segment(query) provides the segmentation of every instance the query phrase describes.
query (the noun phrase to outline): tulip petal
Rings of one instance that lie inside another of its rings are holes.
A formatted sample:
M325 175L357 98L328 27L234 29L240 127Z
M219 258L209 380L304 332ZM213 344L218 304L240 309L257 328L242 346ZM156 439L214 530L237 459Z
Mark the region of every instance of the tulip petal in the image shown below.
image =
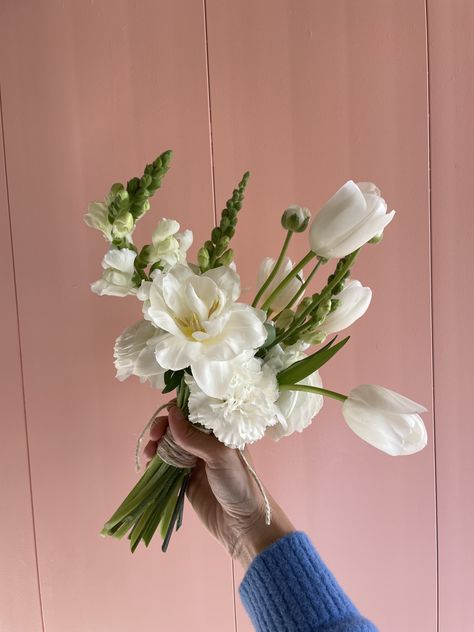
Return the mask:
M199 355L199 343L195 342L189 342L188 340L182 339L170 334L164 334L157 342L155 349L156 360L163 368L175 370L183 369L190 365Z
M228 387L234 371L231 362L210 361L205 359L193 362L191 366L194 379L201 390L209 396L217 398L223 398Z
M401 414L406 413L417 413L428 412L425 407L402 395L384 387L372 384L363 384L352 390L349 394L349 399L363 403L367 406L384 412Z
M241 292L240 281L240 277L233 269L228 266L219 266L221 267L211 269L204 273L203 277L212 279L217 286L224 294L226 296L227 302L231 303L237 300Z

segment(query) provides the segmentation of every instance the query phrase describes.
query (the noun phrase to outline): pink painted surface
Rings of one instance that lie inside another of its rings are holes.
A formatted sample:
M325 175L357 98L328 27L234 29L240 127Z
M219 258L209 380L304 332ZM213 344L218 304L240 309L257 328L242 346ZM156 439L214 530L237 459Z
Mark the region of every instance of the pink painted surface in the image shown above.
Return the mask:
M163 630L212 629L230 631L234 626L231 566L225 552L208 536L187 507L185 524L165 557L158 542L132 556L125 543L99 537L100 528L135 482L134 453L136 437L158 403L156 393L137 381L121 384L114 379L112 352L114 340L126 325L141 317L140 306L132 300L96 297L88 285L101 275L100 261L106 247L103 238L86 227L82 218L89 200L103 198L112 182L128 179L169 146L175 150L173 165L137 237L148 235L160 217L174 217L193 224L197 244L205 239L213 226L204 27L202 5L194 2L155 3L105 2L87 3L50 1L35 3L7 3L3 10L0 52L7 154L20 316L41 586L46 632L128 632L153 626ZM37 632L40 628L34 624L9 628L9 632Z
M0 494L1 519L0 544L0 631L5 632L25 630L41 631L42 626L35 553L35 548L24 416L20 354L10 233L10 227L3 147L3 131L0 117L0 234L1 238L0 257L0 294L2 298L2 317L0 331L0 356L2 363L0 386L1 416L0 421Z
M469 400L474 372L472 334L472 315L474 308L474 296L472 286L472 248L474 233L471 187L474 162L474 125L472 115L474 104L474 51L472 41L474 25L474 7L472 2L458 0L450 3L429 0L428 5L430 56L432 241L433 277L434 376L436 415L439 527L440 615L440 632L474 630L474 624L470 606L474 584L474 469L473 446L474 436L473 417Z
M351 343L322 375L326 387L345 392L359 383L369 382L383 384L431 406L429 219L427 167L428 157L424 2L408 1L339 3L273 1L265 2L211 0L208 4L211 98L217 197L221 200L240 172L248 168L252 173L247 199L234 244L244 287L254 288L256 266L264 255L277 255L283 236L278 217L287 204L299 203L315 211L346 179L374 180L398 213L379 247L367 248L354 269L355 276L373 288L375 298L365 318L353 327ZM432 632L436 624L436 564L433 462L433 432L430 414L426 416L430 445L422 454L395 460L363 443L344 425L337 403L327 403L319 419L304 433L274 444L265 441L254 447L255 459L262 477L298 527L307 531L354 602L386 632L405 630ZM293 255L300 257L309 250L305 236L294 242ZM252 629L241 607L238 611L238 632ZM330 274L327 265L320 278Z

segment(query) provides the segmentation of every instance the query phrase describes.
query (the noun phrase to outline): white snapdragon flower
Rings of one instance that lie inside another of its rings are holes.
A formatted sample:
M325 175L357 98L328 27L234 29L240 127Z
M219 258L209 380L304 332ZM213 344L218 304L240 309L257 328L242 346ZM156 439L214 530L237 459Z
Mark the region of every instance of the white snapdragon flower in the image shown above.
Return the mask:
M193 232L187 229L183 233L179 233L180 225L177 221L163 218L158 224L152 236L152 248L150 257L152 263L156 261L161 263L164 267L167 270L177 263L185 263L187 251L193 243Z
M301 280L296 277L292 278L288 284L275 298L272 302L272 307L273 311L282 311L301 287L303 276L302 271L300 274ZM293 267L292 261L288 257L284 257L282 264L274 278L263 294L261 298L263 302L269 297L276 288L291 271ZM258 273L257 290L261 287L269 276L276 262L271 258L267 257L262 260Z
M381 386L364 384L352 389L343 405L342 410L345 420L351 429L362 439L375 447L392 456L405 455L416 453L425 447L427 443L427 434L426 429L418 413L426 412L426 408L402 395Z
M132 250L126 248L120 249L111 248L105 255L102 262L102 266L104 270L102 278L91 285L91 290L95 293L101 295L124 296L136 293L136 288L132 278L135 271L134 264L136 253Z
M340 301L336 309L328 314L324 321L318 329L326 335L344 330L365 314L370 304L372 296L372 290L368 287L363 287L361 283L357 280L350 280L344 287L340 293L331 297Z
M201 389L210 396L219 397L225 392L234 371L229 362L244 351L259 348L267 338L264 325L265 313L245 304L235 302L240 294L240 280L238 274L226 265L198 275L185 265L177 264L168 272L154 271L152 282L143 282L137 296L144 301L143 310L146 319L162 330L156 339L155 353L158 363L166 369L178 370L190 366L196 381Z
M88 211L84 216L84 221L90 227L99 230L107 241L111 242L115 238L124 238L133 244L132 236L135 226L135 222L133 217L130 212L126 211L122 212L115 220L113 224L110 223L108 217L109 212L107 204L95 201L89 204Z
M282 414L284 421L267 428L266 434L276 441L297 431L301 432L310 425L314 417L320 412L324 401L322 395L300 391L284 391L279 394L277 405ZM272 348L266 357L264 366L270 367L275 374L307 356L301 351L302 345L298 343L287 348L277 345ZM322 381L318 371L301 380L300 384L322 388Z
M310 249L318 255L326 258L343 257L351 253L375 237L381 237L383 230L391 221L395 214L394 210L387 214L387 205L375 184L366 182L355 183L350 179L325 203L319 212L314 218L310 227Z
M278 394L278 387L274 372L268 367L262 365L262 360L253 357L253 352L245 352L227 363L232 367L232 376L224 393L218 398L210 397L203 392L192 376L185 374L185 379L190 391L188 404L190 420L212 430L215 436L228 447L243 449L247 443L252 443L263 437L267 428L277 423L281 417L281 423L286 423L275 404Z
M132 374L139 377L142 383L148 380L151 384L153 388L160 389L164 388L164 375L165 369L158 364L155 357L153 339L157 332L156 328L152 324L145 320L141 320L127 328L123 332L116 340L114 348L114 365L117 370L116 377L120 382L126 379Z

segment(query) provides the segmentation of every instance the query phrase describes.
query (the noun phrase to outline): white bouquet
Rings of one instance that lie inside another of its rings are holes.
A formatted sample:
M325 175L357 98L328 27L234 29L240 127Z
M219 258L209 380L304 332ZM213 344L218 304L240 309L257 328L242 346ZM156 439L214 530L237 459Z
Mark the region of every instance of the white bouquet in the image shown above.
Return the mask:
M240 282L230 247L249 174L245 173L222 212L219 226L212 230L211 238L198 251L197 262L187 262L187 252L194 239L190 230L181 231L179 223L170 219L161 218L149 243L138 249L131 239L137 222L150 208L149 198L157 191L169 166L172 151L166 151L145 168L143 177L113 185L103 202L92 202L84 219L88 225L101 231L109 245L102 262L103 274L90 288L99 295L132 296L142 305L143 318L126 329L115 341L114 356L119 381L134 375L164 393L175 391L177 404L200 430L211 433L226 446L238 450L266 499L264 489L242 452L244 446L268 435L275 440L306 428L322 408L324 395L341 401L344 420L359 437L390 455L407 455L421 450L427 443L427 433L419 414L427 409L407 398L378 385L359 385L347 395L323 388L319 369L347 343L349 336L336 343L336 335L323 345L327 337L346 328L365 313L371 301L371 290L349 276L355 260L365 243L377 243L393 217L375 184L346 182L325 204L311 222L308 209L293 205L285 210L280 221L287 233L278 259L264 258L258 274L258 291L251 305L239 302ZM185 492L196 459L175 444L169 428L142 477L104 527L101 534L120 538L128 533L132 553L142 539L147 546L159 525L165 552L174 529L181 527ZM309 226L309 251L296 265L285 255L294 233L303 233ZM318 292L308 290L318 268L336 259L335 268ZM165 403L152 415L137 444L137 466L141 438ZM320 347L311 354L306 353L311 344ZM271 521L268 502L266 521Z

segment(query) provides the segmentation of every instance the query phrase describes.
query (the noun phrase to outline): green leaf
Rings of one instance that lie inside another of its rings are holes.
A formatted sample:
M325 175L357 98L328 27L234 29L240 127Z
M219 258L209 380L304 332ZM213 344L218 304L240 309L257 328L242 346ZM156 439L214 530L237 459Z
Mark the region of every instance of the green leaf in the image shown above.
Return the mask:
M296 384L308 376L316 371L326 363L346 344L350 337L349 336L333 346L332 344L336 338L335 336L327 345L311 355L293 364L289 367L280 372L277 376L277 380L279 384Z

